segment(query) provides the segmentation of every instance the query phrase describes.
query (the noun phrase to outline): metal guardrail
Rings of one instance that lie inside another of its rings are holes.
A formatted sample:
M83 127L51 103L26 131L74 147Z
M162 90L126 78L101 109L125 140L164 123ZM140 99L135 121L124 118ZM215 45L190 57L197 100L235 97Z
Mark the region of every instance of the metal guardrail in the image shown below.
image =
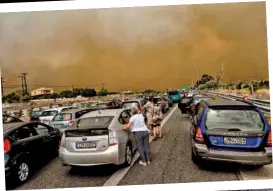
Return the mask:
M261 109L263 111L270 114L270 101L268 100L264 100L252 99L248 99L250 103L251 103L255 105ZM241 96L229 95L223 94L212 92L210 92L210 94L215 95L222 98L232 100L239 100L243 101L243 97Z

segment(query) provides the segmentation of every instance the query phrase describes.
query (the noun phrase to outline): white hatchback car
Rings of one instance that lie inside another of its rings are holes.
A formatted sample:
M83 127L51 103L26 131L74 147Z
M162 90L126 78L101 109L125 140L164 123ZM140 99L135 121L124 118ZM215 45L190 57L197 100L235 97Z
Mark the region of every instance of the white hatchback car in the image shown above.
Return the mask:
M90 166L106 164L112 164L119 165L123 164L128 167L132 161L132 156L136 149L136 144L132 132L122 129L123 125L128 123L131 116L131 110L124 108L122 109L110 109L93 111L84 115L73 123L71 127L67 128L64 132L62 137L59 151L59 155L63 165L76 166Z

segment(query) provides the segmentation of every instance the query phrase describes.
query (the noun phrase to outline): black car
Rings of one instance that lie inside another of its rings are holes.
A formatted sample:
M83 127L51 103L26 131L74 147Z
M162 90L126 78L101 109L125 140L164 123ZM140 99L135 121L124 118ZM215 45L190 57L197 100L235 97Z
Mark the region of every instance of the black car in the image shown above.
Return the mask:
M190 111L190 104L192 103L193 97L182 97L181 101L178 103L178 107L180 110L182 114L189 113Z
M53 154L57 154L59 147L59 142L61 138L61 134L59 130L38 122L20 122L16 123L3 124L4 155L5 167L5 174L6 178L13 178L20 183L27 181L31 172L33 167L42 159L46 156Z

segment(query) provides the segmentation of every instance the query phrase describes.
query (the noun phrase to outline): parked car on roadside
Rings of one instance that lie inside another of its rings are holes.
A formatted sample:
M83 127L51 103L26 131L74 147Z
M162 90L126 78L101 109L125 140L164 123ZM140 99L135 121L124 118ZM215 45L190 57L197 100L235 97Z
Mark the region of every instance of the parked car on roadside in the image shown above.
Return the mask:
M60 130L61 132L62 133L63 133L65 129L66 129L73 124L74 121L79 118L83 115L89 112L93 111L93 109L86 108L84 109L74 109L58 113L58 114L54 116L54 118L50 121L49 125Z
M190 111L190 105L192 101L193 98L191 97L182 97L181 101L178 103L178 107L183 115L184 114L191 112Z
M31 122L27 123L22 121L21 123L11 124L4 124L4 130L3 134L4 144L4 154L5 170L5 174L6 178L14 178L18 183L22 183L26 181L29 177L30 173L32 173L33 165L38 164L37 161L40 161L46 155L54 154L58 153L59 143L61 136L60 131L49 126L38 122Z
M49 109L42 111L41 116L39 118L39 122L46 124L50 124L49 123L54 117L56 115L61 112L67 111L73 109L77 109L77 107L69 106L67 107L61 107Z
M199 95L195 95L195 97L194 95L190 104L190 108L189 112L190 116L193 116L195 112L196 105L201 101L203 100L205 101L209 100L213 100L213 98L209 96Z
M19 123L24 122L22 120L13 116L7 114L3 114L2 116L3 122L3 124L12 124L12 125L16 123Z
M160 97L159 96L157 97L152 98L154 99L154 103L159 105L161 108L163 114L167 112L169 109L168 102L165 101Z
M127 166L131 165L133 153L136 149L136 145L133 136L132 132L122 129L123 125L128 123L131 116L131 111L128 109L121 108L123 109L113 109L99 110L88 113L77 119L73 125L65 130L62 136L59 153L59 155L63 165L76 166L90 166L106 164L114 164L119 165L123 164Z
M121 108L131 109L132 104L137 103L135 104L139 105L137 106L142 108L145 104L145 101L142 99L134 99L132 100L128 100L123 102L121 106ZM145 121L147 122L147 116L145 112L142 112L144 116Z
M170 108L173 107L173 102L167 95L163 95L162 98L164 101L168 103L168 107Z
M194 118L194 123L191 128L192 158L193 162L197 164L202 165L205 160L220 162L227 162L244 164L258 166L267 165L272 163L272 145L271 128L263 114L257 106L244 102L225 100L209 100L198 102Z

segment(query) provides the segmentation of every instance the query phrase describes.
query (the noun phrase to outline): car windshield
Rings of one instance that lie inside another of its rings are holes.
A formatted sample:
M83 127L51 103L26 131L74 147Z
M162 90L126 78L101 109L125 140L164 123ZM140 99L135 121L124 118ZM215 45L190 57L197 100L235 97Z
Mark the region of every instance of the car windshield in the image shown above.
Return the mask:
M193 104L196 105L201 101L205 101L212 100L212 98L208 97L194 97Z
M264 128L264 123L260 115L257 111L253 110L240 110L236 109L230 110L219 110L209 109L207 113L205 125L208 130L223 130L236 129L239 131L252 131L263 130Z
M104 116L102 117L93 117L83 118L79 120L77 124L77 128L82 129L87 129L87 128L89 129L93 127L96 128L104 128L109 126L112 121L114 117L112 116ZM76 125L76 124L77 123L73 124Z
M173 96L174 95L178 95L180 93L177 91L169 91L169 95Z
M62 113L58 114L54 117L52 121L67 121L72 120L72 114L70 113Z
M54 116L59 112L57 110L53 110L51 111L46 111L42 112L41 116Z
M125 102L122 104L122 108L131 108L133 104L137 104L139 107L139 103L135 101L131 101L133 102Z

